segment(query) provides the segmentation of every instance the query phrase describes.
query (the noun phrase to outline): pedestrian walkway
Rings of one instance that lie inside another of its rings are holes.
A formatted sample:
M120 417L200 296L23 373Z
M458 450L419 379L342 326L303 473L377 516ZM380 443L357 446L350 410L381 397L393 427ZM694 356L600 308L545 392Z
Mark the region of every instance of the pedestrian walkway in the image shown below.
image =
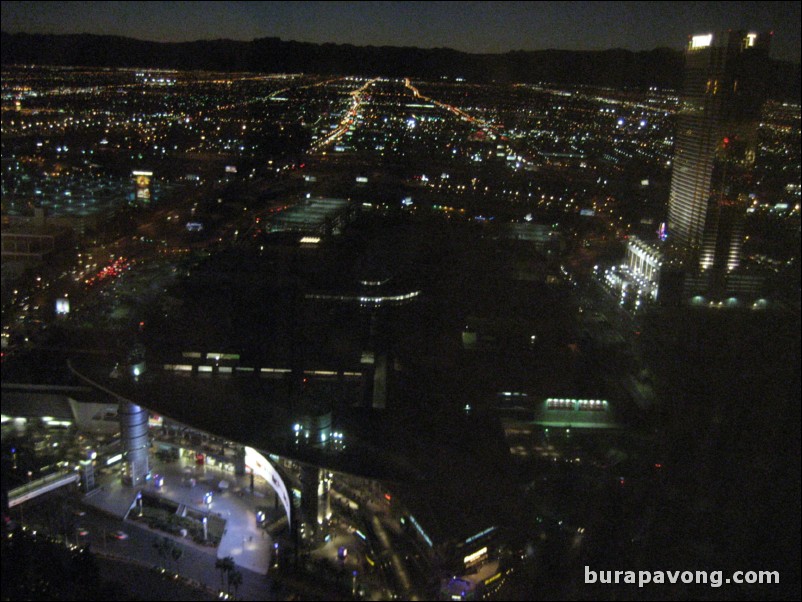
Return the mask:
M139 489L130 487L123 485L119 476L113 476L109 475L97 479L99 486L85 496L84 501L87 504L93 506L106 513L118 518L124 518L136 500Z
M194 511L218 516L225 521L225 528L216 552L217 558L231 557L237 566L262 575L267 575L273 549L273 540L265 530L258 527L256 521L256 506L274 506L274 491L258 477L252 492L250 486L250 475L235 475L210 466L198 465L184 458L167 463L151 457L152 472L161 476L163 484L158 488L153 479L143 486L133 487L123 485L118 475L104 475L98 478L99 487L85 497L84 502L116 517L123 518L134 505L140 490L150 495L165 498ZM211 493L211 503L205 503L206 493Z

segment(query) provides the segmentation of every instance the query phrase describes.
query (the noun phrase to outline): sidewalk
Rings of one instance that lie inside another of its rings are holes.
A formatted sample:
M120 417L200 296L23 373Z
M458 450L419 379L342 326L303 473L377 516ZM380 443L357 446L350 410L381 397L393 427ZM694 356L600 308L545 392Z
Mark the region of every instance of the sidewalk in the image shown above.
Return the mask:
M273 506L273 490L258 478L253 494L250 489L250 475L237 476L211 466L197 465L183 458L166 464L152 456L151 461L152 473L161 475L164 479L162 488L155 487L152 481L143 486L134 488L123 485L118 475L103 475L98 478L99 488L85 496L84 502L116 517L123 518L134 504L139 490L183 504L192 509L217 515L227 522L216 553L217 559L231 556L237 566L265 576L270 565L273 542L269 534L256 526L256 506ZM204 502L204 494L212 491L212 502L207 506ZM186 482L190 476L196 480L192 487ZM221 480L229 484L224 489L219 487Z

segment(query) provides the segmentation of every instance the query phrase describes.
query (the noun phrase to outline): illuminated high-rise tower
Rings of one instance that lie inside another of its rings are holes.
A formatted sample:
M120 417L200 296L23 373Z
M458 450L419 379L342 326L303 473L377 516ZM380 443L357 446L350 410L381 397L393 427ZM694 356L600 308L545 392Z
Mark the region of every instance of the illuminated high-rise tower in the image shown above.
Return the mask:
M757 143L757 129L764 95L770 35L731 31L720 34L697 35L690 38L685 55L685 76L677 127L669 203L668 230L669 238L689 269L713 270L722 276L737 268L740 262L744 220Z

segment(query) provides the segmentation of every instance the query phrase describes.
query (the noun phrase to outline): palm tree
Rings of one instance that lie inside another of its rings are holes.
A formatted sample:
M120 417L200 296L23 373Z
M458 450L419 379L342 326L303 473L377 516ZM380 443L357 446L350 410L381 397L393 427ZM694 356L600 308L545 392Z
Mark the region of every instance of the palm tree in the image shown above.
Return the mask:
M82 592L85 595L89 595L93 588L97 588L99 583L100 569L96 557L90 550L90 546L88 543L85 548L77 552L72 553L70 560L70 569L72 580Z
M179 562L183 555L183 549L182 547L171 542L172 546L170 552L171 558L175 561L176 565L176 572L179 572Z
M153 542L153 547L157 552L162 562L162 564L164 567L165 561L169 554L169 540L165 537L164 537Z
M224 581L223 583L224 575L228 577L235 568L233 557L229 556L222 559L217 559L215 563L215 568L221 570L221 592L224 587Z
M220 591L222 591L224 586L224 571L223 560L218 558L215 562L215 569L220 570L221 580L221 584Z
M237 569L233 569L229 574L228 581L228 593L231 593L232 586L234 590L234 596L236 596L239 586L241 586L243 581L243 576L241 572Z

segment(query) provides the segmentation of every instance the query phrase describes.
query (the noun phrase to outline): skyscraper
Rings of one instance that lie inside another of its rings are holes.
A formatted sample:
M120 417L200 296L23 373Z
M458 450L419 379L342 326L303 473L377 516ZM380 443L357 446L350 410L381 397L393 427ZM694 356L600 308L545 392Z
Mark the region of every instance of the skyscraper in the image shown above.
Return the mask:
M743 226L757 143L757 129L764 96L770 34L758 34L741 31L730 32L691 36L685 55L685 76L677 127L669 203L668 229L669 239L689 270L711 271L723 277L740 266Z

